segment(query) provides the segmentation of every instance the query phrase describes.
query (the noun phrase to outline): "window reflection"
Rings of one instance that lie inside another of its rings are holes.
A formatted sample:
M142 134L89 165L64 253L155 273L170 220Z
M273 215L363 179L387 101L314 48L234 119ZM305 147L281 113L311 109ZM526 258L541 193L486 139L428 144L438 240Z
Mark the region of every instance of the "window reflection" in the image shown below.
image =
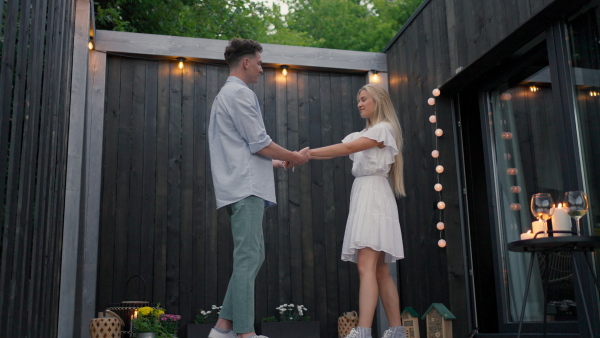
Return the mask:
M596 6L575 18L570 24L571 58L572 69L575 86L575 99L578 116L578 137L582 151L584 178L584 184L583 188L587 193L590 207L587 215L581 219L581 226L591 228L594 235L600 235L600 121L600 16L600 6Z
M504 300L509 321L518 321L525 289L527 273L531 255L506 251L506 244L520 239L520 234L532 229L533 216L529 207L531 195L542 192L550 193L558 204L563 193L562 157L558 150L560 131L564 128L561 115L554 109L553 94L549 65L545 46L539 46L541 52L531 54L537 56L526 61L521 71L491 92L490 99L491 107L488 120L494 149L497 209L499 221L498 237L503 248L502 259L505 283ZM569 254L551 254L545 259L539 256L535 265L524 317L525 321L543 321L544 302L541 275L547 272L549 277L548 294L549 321L576 320L576 309L571 266L571 258Z

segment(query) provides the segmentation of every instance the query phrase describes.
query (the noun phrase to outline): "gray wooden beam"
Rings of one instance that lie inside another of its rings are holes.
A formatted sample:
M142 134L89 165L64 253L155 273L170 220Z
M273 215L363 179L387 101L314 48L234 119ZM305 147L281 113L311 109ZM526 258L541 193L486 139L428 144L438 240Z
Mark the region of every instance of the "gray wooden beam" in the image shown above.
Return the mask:
M84 157L84 170L83 177L85 181L83 193L83 249L79 251L83 253L83 264L79 271L79 278L82 282L81 295L77 308L81 314L81 319L79 326L81 332L79 337L86 337L89 333L89 322L95 315L97 285L100 220L103 136L106 75L106 53L91 51L89 61L85 130Z
M202 60L224 61L223 53L229 41L220 40L180 37L100 30L96 30L96 49L107 52L168 57L172 58L181 57ZM266 65L287 65L300 68L319 68L344 71L367 71L375 69L381 72L387 72L387 62L386 55L382 53L351 51L321 48L265 44L263 46L262 60Z
M61 270L58 327L58 337L69 337L78 336L79 329L75 327L76 318L77 278L81 213L82 181L82 158L84 138L84 133L88 64L88 43L90 27L90 0L75 0L75 28L74 33L70 112L65 198Z

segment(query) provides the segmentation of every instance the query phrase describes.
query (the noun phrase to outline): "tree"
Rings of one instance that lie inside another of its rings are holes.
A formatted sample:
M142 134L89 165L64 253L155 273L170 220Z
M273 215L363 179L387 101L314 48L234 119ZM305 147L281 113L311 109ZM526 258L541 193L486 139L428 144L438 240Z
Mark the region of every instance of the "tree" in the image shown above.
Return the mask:
M102 29L227 40L236 37L248 38L265 43L365 51L381 51L402 26L423 0L285 0L289 7L289 13L284 16L278 6L269 7L262 3L249 0L96 0L96 27Z
M421 0L307 0L287 0L290 11L286 18L287 25L291 30L303 32L321 47L350 50L369 51L381 51L423 1Z

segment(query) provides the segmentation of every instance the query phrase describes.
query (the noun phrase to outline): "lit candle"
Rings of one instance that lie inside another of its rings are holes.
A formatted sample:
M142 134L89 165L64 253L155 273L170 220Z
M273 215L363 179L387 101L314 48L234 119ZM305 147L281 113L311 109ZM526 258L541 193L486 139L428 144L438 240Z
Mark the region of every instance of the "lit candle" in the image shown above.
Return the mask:
M534 236L531 232L531 230L530 229L527 233L523 233L520 235L520 239L523 240L533 239L533 235Z
M547 237L547 235L548 234L544 233L544 223L542 220L539 220L532 222L532 232L534 236L539 232L542 232L536 237L538 238Z
M553 230L567 231L571 231L571 222L570 217L563 208L560 202L557 207L555 206L554 213L552 217L552 224ZM553 236L567 236L572 235L567 233L557 233Z

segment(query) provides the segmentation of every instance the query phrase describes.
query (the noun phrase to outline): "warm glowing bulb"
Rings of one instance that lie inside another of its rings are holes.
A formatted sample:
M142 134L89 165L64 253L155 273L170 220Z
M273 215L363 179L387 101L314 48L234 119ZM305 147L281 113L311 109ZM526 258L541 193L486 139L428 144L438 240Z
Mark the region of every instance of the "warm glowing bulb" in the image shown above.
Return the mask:
M437 226L437 229L441 231L442 230L444 230L445 226L443 222L438 222L436 226Z
M520 193L521 191L521 187L519 186L511 186L510 189L511 192L514 193Z
M446 206L444 202L442 201L438 202L437 205L438 209L442 210L445 209L445 205Z
M88 46L89 50L93 50L94 49L94 45L92 41L89 41Z
M287 69L283 69L282 73L283 73L284 76L287 76L288 72L287 73Z
M438 183L434 185L434 190L438 192L442 190L443 188L443 186L439 183Z
M443 134L443 130L438 128L438 129L435 130L435 134L437 137L441 137Z
M184 66L183 61L179 61L178 67L179 69L183 69Z
M512 133L508 132L504 132L501 134L502 138L503 138L507 140L510 139L512 139Z
M435 115L431 115L429 118L429 121L432 123L436 123L437 121L437 119Z
M510 209L514 211L517 211L521 209L521 205L518 203L514 203L510 204Z
M438 242L438 246L441 248L442 248L446 247L446 243L447 244L445 240L444 239L440 239Z
M439 151L437 150L433 150L431 154L432 157L434 158L438 158L439 156Z
M437 97L438 96L441 94L440 90L436 88L436 90L435 88L432 92L433 95Z
M508 168L506 171L508 175L516 175L518 174L518 170L515 168Z
M436 172L441 174L442 172L443 174L444 168L442 165L437 165L439 166L436 166Z
M435 99L433 98L429 98L427 102L428 102L428 104L432 106L435 105Z

